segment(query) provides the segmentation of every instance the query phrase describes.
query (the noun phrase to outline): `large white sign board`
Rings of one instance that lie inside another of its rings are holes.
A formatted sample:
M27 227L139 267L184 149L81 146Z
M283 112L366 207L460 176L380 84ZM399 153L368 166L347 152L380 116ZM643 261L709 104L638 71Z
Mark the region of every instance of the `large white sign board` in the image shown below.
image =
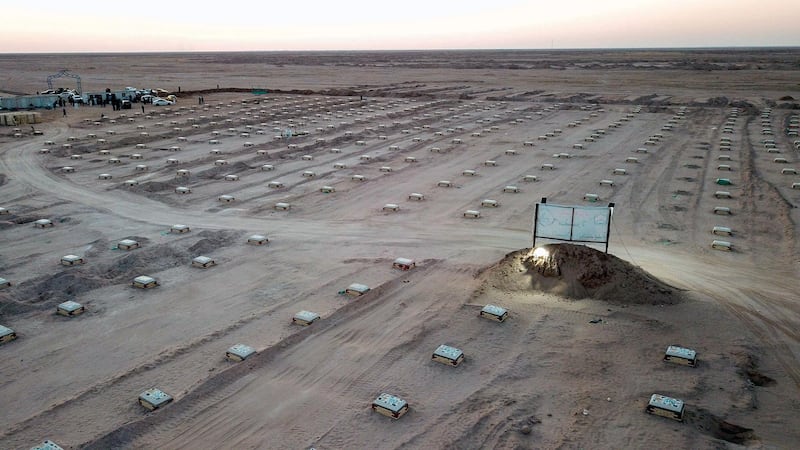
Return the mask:
M538 203L537 208L537 214L534 231L536 237L559 240L604 243L608 242L608 235L612 208L605 206L601 207L587 206L568 206L542 203Z

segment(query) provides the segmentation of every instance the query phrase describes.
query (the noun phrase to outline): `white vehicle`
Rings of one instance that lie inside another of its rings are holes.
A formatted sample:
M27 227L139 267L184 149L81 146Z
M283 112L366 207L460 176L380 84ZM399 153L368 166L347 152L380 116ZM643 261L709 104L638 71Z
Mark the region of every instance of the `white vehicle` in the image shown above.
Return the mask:
M158 97L154 97L152 100L152 105L157 106L165 106L174 105L174 102Z

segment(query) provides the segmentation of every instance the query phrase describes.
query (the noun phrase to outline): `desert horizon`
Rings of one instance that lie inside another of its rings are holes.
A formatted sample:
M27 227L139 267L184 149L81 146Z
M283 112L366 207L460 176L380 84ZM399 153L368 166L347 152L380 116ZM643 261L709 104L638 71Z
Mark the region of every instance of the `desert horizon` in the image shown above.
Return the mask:
M0 128L0 276L0 323L10 331L0 346L0 402L3 406L2 448L126 449L131 448L343 449L364 448L792 448L800 439L797 411L800 371L798 256L800 47L725 49L179 52L91 54L0 54L0 97L37 94L52 86L90 93L161 88L163 107L130 93L130 109L71 103L51 109L0 111L17 122ZM607 242L582 243L539 238L533 248L532 224L541 202L589 211L614 209L609 223L596 214L586 233L606 236ZM653 393L682 401L681 422L646 412ZM385 392L408 405L397 420L376 413ZM696 351L696 364L676 364L664 354L675 346ZM64 68L81 78L52 77Z

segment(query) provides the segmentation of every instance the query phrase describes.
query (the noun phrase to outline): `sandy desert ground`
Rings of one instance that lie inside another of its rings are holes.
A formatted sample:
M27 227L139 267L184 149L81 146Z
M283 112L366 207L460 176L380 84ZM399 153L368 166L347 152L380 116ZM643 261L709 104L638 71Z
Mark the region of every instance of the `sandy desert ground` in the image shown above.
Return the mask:
M800 318L797 231L800 175L795 138L786 132L798 113L800 51L748 51L275 53L143 55L0 55L0 91L20 94L46 89L45 77L65 67L81 75L85 92L129 86L181 89L178 105L119 111L93 106L43 112L42 136L0 128L0 207L0 275L13 285L0 291L0 324L16 330L18 339L0 345L0 449L27 449L49 438L64 448L412 449L547 448L795 448L800 440ZM535 202L584 205L587 192L615 205L609 250L548 243L562 275L545 277L527 257ZM643 412L653 392L681 398L687 405L683 424ZM370 411L370 402L383 391L408 400L410 412L396 421ZM701 363L693 368L662 362L663 351L673 343L696 349ZM175 401L151 413L137 404L138 394L153 386L167 392ZM463 349L466 361L454 368L430 360L440 343ZM489 303L509 309L509 319L501 324L478 317L479 310ZM258 351L241 363L227 360L224 351L240 342ZM56 305L69 299L87 306L84 315L56 316ZM306 328L290 323L299 310L316 311L322 318ZM157 278L158 288L142 290L129 285L140 274ZM396 257L414 258L418 267L406 272L391 268ZM339 293L353 282L372 288L360 298ZM69 268L58 263L65 254L84 256L87 263ZM218 265L205 269L190 266L193 257L211 256ZM127 238L141 242L141 248L120 251L116 243ZM270 237L267 246L247 245L252 233ZM729 240L732 252L711 249L713 239ZM189 234L169 233L173 224L190 225ZM715 225L731 228L731 237L711 234ZM34 220L52 219L53 228L35 228ZM464 218L465 210L479 210L480 219ZM287 212L273 208L278 201L292 204ZM497 200L499 208L481 206L484 199ZM715 207L728 207L731 215L714 214Z

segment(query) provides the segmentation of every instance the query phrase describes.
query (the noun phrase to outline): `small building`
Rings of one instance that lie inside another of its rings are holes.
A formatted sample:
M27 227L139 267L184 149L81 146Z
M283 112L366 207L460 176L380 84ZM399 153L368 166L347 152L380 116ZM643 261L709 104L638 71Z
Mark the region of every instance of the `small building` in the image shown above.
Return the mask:
M13 340L17 338L16 332L12 329L2 325L0 325L0 343L5 343Z
M411 259L399 257L394 260L392 266L394 268L406 271L411 269L416 266L415 261Z
M645 410L648 414L658 415L682 422L684 417L685 405L682 400L673 398L658 394L652 394L648 404Z
M719 235L729 236L733 234L731 228L727 227L719 226L714 226L712 229L712 234Z
M164 392L156 388L151 388L139 394L138 403L149 410L156 410L173 401L172 397Z
M464 353L460 349L442 344L433 352L431 359L434 361L453 366L459 365L464 359Z
M464 219L465 218L471 218L476 219L481 217L480 212L476 210L466 210L463 214Z
M250 235L247 239L247 244L254 245L264 245L268 243L269 241L268 237L263 235L257 234L252 234L254 235Z
M226 358L232 361L242 361L246 359L250 356L256 353L256 350L253 348L244 344L236 344L227 350L225 354Z
M149 276L137 276L132 282L132 286L136 288L145 289L153 288L158 286L159 284L157 280Z
M309 311L301 310L292 317L292 323L300 325L305 326L309 325L320 319L319 314Z
M372 410L391 418L398 419L408 412L409 406L405 400L387 393L382 393L372 402L371 407Z
M686 365L693 367L697 366L697 352L694 350L674 345L670 345L666 350L663 359L666 362L671 362Z
M117 248L123 250L130 250L138 248L142 245L137 241L130 239L124 239L120 241L119 241L117 245Z
M46 440L41 443L31 448L30 450L64 450L63 448L54 442L49 440Z
M191 231L190 227L188 225L180 224L174 224L176 225L172 225L170 229L170 233L176 234L180 234L187 233Z
M79 315L85 312L85 307L79 303L72 301L65 301L57 306L56 313L61 315L68 316L72 316Z
M85 258L75 255L70 254L68 255L62 256L60 261L61 265L68 266L72 266L81 264L85 264Z
M192 266L200 268L208 268L216 265L215 260L209 257L203 256L197 256L192 261Z
M34 222L34 226L38 228L45 228L52 227L55 225L54 224L51 220L47 219L39 219Z
M352 296L360 296L365 294L370 291L369 287L363 284L355 283L350 284L345 290L345 294Z
M485 305L479 313L479 316L482 317L499 322L503 322L507 319L508 315L508 311L504 308L489 304Z
M730 192L726 191L716 191L714 195L715 198L725 198L729 199L733 197L732 196Z
M731 251L733 250L733 246L732 245L729 241L717 240L713 240L711 244L711 248L717 250L727 251Z

